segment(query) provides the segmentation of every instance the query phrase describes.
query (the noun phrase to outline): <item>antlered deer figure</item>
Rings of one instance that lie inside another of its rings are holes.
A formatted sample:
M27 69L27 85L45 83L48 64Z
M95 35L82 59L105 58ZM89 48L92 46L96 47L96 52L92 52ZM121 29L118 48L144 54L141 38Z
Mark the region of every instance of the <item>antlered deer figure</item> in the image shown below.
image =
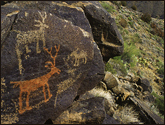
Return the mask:
M34 79L23 81L13 81L9 82L12 84L16 84L12 87L14 88L18 86L19 84L20 88L19 103L19 113L21 114L25 112L26 110L30 110L32 109L29 105L29 96L31 92L36 90L40 87L43 87L43 90L45 102L47 102L52 96L52 94L50 92L48 81L51 76L56 73L59 74L60 74L61 70L56 67L55 66L55 60L57 56L58 52L60 48L60 44L58 47L58 49L55 45L56 52L55 56L52 56L52 52L51 54L52 49L52 47L50 51L49 52L47 48L44 48L45 52L46 50L47 52L51 57L53 59L53 63L50 61L44 62L47 63L51 64L51 71L48 73L40 77ZM25 93L27 93L26 102L26 107L23 111L22 106L22 95L23 91ZM50 98L46 99L45 86L46 84L47 88L47 89L49 97ZM45 65L45 67L48 67L48 65Z
M45 47L45 28L49 28L49 26L45 24L45 20L47 17L46 11L43 16L41 13L41 12L38 11L38 12L42 19L42 21L38 20L36 20L34 21L40 24L33 25L40 28L37 30L33 30L25 32L16 30L12 30L18 33L16 37L17 39L17 43L15 49L16 49L17 57L19 62L19 66L20 74L22 74L22 69L23 69L20 57L21 57L22 52L19 50L19 46L21 45L25 45L26 50L26 54L27 53L31 52L31 50L29 50L28 45L29 43L36 42L36 52L39 53L42 51L39 48L39 40L42 40L43 42L43 47Z

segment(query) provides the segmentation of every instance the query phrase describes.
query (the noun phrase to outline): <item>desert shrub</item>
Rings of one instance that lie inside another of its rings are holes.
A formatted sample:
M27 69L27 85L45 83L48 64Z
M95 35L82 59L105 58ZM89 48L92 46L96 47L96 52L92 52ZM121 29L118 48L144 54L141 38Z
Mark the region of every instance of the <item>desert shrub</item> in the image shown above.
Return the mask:
M105 66L105 71L108 71L112 73L112 74L116 74L117 73L113 67L108 61Z
M156 62L156 66L158 66L157 72L160 74L164 74L164 64L162 62L158 60L158 62Z
M133 28L133 22L131 21L127 22L129 23L132 28Z
M107 91L105 91L101 88L96 87L91 90L80 96L82 97L80 98L87 99L94 97L102 97L106 98L111 105L111 106L115 106L115 103L113 98L111 94Z
M113 6L111 6L105 2L100 2L102 6L107 12L112 13L110 12L115 12L115 10Z
M120 23L120 24L123 28L127 27L127 21L125 19L121 18Z
M143 101L150 109L152 111L156 114L159 115L163 120L164 118L164 114L160 114L159 109L156 107L158 106L156 106L152 103L145 100L146 101Z
M154 29L149 32L152 33L154 35L161 36L159 37L164 37L164 32L160 29L162 28L158 28L156 24L153 22L149 25Z
M150 26L153 28L157 28L157 25L153 22L151 22Z
M160 97L159 95L154 92L150 93L155 97L156 97L155 102L155 104L159 110L161 114L164 114L164 97Z
M117 116L121 118L121 119L124 124L128 124L132 122L140 122L139 118L138 120L139 115L134 109L132 106L129 106L125 105L122 110L119 110L119 109L115 111L114 116L115 118Z
M124 6L128 5L127 4L126 1L121 1L121 5Z
M138 33L134 34L133 38L134 36L134 40L137 44L137 42L142 43L142 40L138 34L136 34Z
M121 56L117 56L115 57L110 59L110 60L108 63L110 64L106 64L105 68L106 67L105 69L109 69L105 71L109 71L113 74L120 73L118 72L123 73L120 75L126 76L127 74L127 70L125 66L124 65L123 61L121 60Z
M128 17L128 20L131 21L132 21L131 17Z
M153 19L151 19L151 15L148 13L146 13L142 15L141 18L144 22L151 23L149 22Z
M129 45L125 42L124 45L124 51L121 57L121 59L125 62L129 63L133 62L137 62L133 60L135 59L134 56L139 56L140 54L139 48L138 50L137 47L134 45L133 44Z
M128 30L125 29L124 32L127 34L129 34Z
M131 8L136 11L137 9L136 5L133 5Z
M115 6L116 4L119 9L120 9L121 5L121 3L117 1L112 1L113 4L114 2Z

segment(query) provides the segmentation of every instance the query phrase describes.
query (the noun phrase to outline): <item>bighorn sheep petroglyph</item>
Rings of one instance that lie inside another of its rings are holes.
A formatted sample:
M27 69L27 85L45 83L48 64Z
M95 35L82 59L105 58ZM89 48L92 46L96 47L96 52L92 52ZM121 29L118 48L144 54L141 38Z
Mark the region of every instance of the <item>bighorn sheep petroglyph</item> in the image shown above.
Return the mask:
M77 47L76 51L73 51L70 55L70 57L74 57L75 61L74 66L79 66L80 60L81 59L83 59L84 64L86 64L87 60L87 53L82 50L79 52L78 53L79 49Z

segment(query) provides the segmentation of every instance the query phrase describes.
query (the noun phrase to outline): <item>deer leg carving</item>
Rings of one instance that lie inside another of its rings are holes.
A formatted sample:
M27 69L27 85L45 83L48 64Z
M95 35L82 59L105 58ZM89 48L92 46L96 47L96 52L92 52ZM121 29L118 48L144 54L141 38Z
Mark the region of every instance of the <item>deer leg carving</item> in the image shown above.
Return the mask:
M26 50L26 54L27 53L31 52L31 50L29 50L28 45L27 43L25 46Z
M22 106L22 91L20 91L19 102L19 113L22 114L23 113Z
M45 102L46 102L46 96L45 89L45 85L43 85L43 90Z
M39 48L39 39L37 37L37 42L36 49L37 53L40 53L41 51Z
M45 84L47 85L47 89L49 96L50 99L52 96L52 94L50 94L49 84Z
M32 109L29 105L29 98L30 92L27 92L26 104L26 108L27 110L31 110Z

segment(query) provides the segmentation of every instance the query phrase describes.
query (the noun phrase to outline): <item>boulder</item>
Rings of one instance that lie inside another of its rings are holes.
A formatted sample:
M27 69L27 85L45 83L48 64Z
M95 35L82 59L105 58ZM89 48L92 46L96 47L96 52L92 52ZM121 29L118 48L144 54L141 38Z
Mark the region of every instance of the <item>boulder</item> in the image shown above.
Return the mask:
M151 94L150 92L146 91L144 91L143 94L143 100L147 101L151 103L154 103L155 99Z
M107 87L105 83L102 81L100 81L97 85L96 87L99 88L104 89L102 90L107 91Z
M117 87L112 88L112 90L116 95L116 101L118 102L122 102L126 100L129 96L134 96L134 94L133 93L126 90L120 86L115 86Z
M101 97L95 97L85 100L77 101L73 103L71 107L62 113L57 119L53 120L53 124L101 124L105 118L106 113L105 110L104 106L105 104L105 98Z
M106 72L105 75L104 80L103 80L106 84L107 85L107 89L111 89L119 85L119 80L110 72Z
M87 18L88 19L91 26L94 39L99 47L101 51L103 58L104 61L106 62L111 58L115 56L119 56L123 53L124 47L124 42L122 37L117 28L115 21L107 11L103 8L99 2L95 1L66 1L67 4L72 5L79 7L81 7L84 11Z
M106 114L106 116L102 124L121 124L121 122L117 120L116 120L112 117Z
M159 116L152 111L151 110L148 106L149 105L147 105L142 101L135 97L131 97L129 98L131 102L135 105L136 110L139 111L139 117L144 123L145 124L164 124L164 120Z
M61 2L45 1L16 1L4 5L2 10L1 19L1 61L1 86L3 86L1 94L2 105L1 106L1 123L12 124L43 124L50 118L55 119L72 104L75 98L98 84L98 82L104 77L104 66L99 48L98 48L93 39L90 25L82 9L77 7L69 6Z
M147 81L149 80L145 78L141 78L137 81L137 85L140 85L143 89L143 91L149 91L151 94L152 90L152 86L151 86L149 81Z

